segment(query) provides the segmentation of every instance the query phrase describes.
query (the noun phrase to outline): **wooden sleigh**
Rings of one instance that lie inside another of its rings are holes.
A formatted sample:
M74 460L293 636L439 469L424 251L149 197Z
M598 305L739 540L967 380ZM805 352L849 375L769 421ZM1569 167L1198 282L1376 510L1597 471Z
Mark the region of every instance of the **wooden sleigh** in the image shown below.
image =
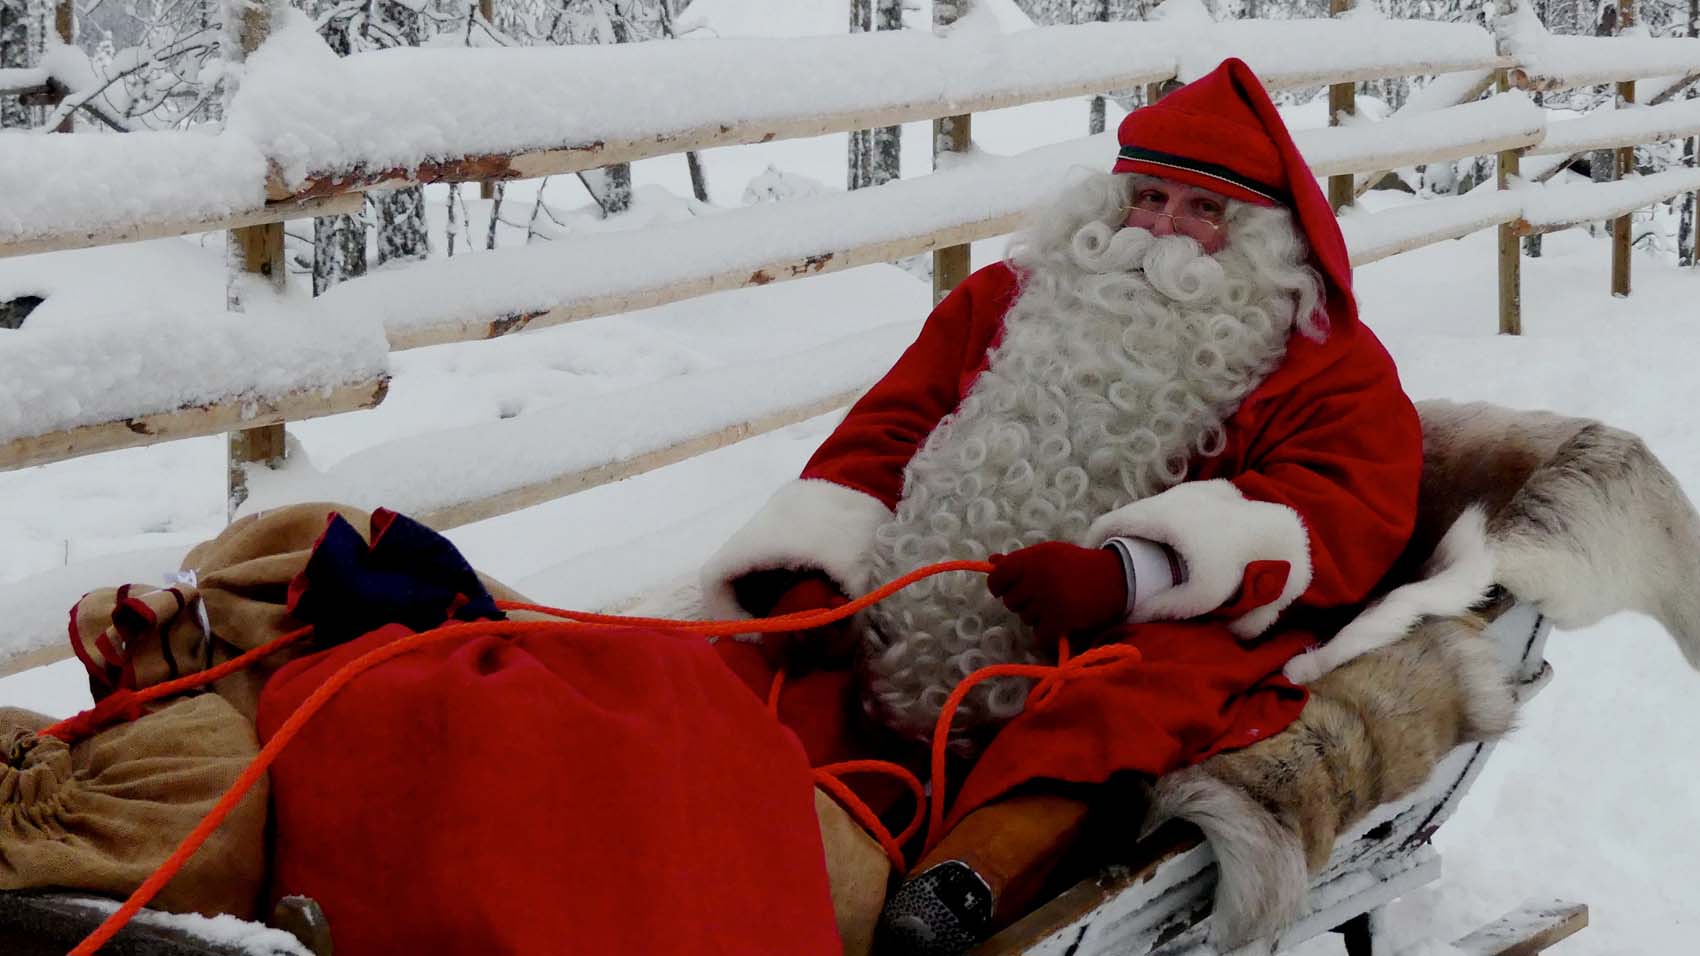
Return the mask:
M1195 828L1177 824L1160 828L1136 847L1133 858L1071 888L972 951L980 956L1205 956L1219 952L1207 939L1216 878L1216 857ZM1381 806L1339 839L1325 870L1311 882L1307 913L1278 937L1239 951L1246 953L1283 952L1330 930L1343 934L1347 956L1382 956L1393 952L1381 915L1388 902L1440 878L1440 856L1429 842L1436 831L1456 810L1482 770L1495 745L1493 741L1459 746L1441 761L1424 787L1402 800ZM1530 903L1452 944L1471 956L1531 956L1587 926L1586 905L1551 901ZM1543 652L1552 625L1531 606L1500 591L1498 599L1482 613L1492 621L1483 635L1493 640L1508 674L1513 675L1519 705L1540 691L1553 676Z
M1218 952L1207 939L1217 870L1214 855L1195 828L1179 823L1163 826L1135 846L1131 856L1064 891L972 951L979 956L1202 956ZM1391 901L1440 877L1440 856L1429 843L1434 833L1456 810L1490 756L1494 742L1457 747L1436 768L1426 786L1404 799L1380 807L1338 840L1326 869L1311 883L1308 912L1276 939L1256 944L1249 952L1283 952L1330 930L1342 933L1348 956L1382 956L1393 951L1383 932L1382 909ZM256 923L242 941L228 924L212 934L201 930L193 919L146 912L101 952L124 956L330 956L331 933L314 903L296 898L281 905L269 923L289 932L264 934ZM61 956L91 931L110 908L76 897L45 894L0 893L0 951L10 956ZM1526 956L1540 952L1587 926L1586 906L1555 901L1530 904L1453 943L1469 956ZM1484 614L1492 621L1484 635L1494 642L1523 702L1539 691L1553 675L1543 656L1550 625L1533 607L1503 594Z

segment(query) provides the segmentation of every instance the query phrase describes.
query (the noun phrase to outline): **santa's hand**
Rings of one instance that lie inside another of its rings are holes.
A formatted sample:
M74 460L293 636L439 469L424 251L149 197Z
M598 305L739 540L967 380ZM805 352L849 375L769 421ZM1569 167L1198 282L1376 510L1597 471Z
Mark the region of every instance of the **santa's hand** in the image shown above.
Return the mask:
M855 634L851 619L847 618L830 624L808 629L767 633L760 638L763 655L771 666L800 674L818 667L840 664L848 660L855 646ZM800 578L781 594L768 616L842 607L849 599L822 574L809 574Z
M1127 596L1126 573L1120 556L1112 550L1087 548L1054 540L1035 545L1004 555L994 554L988 558L993 567L987 581L988 589L1035 631L1041 639L1050 643L1070 634L1099 630L1120 620L1126 612Z

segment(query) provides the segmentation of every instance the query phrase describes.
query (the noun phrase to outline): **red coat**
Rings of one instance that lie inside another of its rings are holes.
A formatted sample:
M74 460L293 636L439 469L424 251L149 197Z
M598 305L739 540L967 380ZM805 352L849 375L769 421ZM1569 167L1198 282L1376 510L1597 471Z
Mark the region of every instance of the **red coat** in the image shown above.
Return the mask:
M1323 343L1294 333L1282 363L1227 420L1225 451L1193 461L1187 481L1099 518L1082 544L1095 545L1116 534L1158 539L1176 548L1187 565L1186 583L1137 608L1122 638L1142 649L1146 664L1118 676L1073 680L1038 713L1031 709L1006 726L975 769L959 812L1034 776L1100 781L1119 769L1159 774L1278 730L1298 715L1305 694L1278 675L1283 663L1343 623L1343 612L1365 600L1402 550L1414 526L1421 461L1420 423L1387 352L1355 315L1348 293ZM731 583L748 572L782 567L823 569L850 595L871 590L867 558L874 529L890 516L900 496L905 467L936 425L956 407L985 366L1020 286L1016 273L1002 263L978 271L940 303L911 347L850 412L809 461L800 479L787 485L709 561L704 591L716 616L743 614Z

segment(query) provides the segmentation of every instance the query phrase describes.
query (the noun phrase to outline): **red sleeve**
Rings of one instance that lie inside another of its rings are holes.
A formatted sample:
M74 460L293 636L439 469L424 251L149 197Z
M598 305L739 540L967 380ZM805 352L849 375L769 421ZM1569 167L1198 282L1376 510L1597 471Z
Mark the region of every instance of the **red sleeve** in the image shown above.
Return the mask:
M1367 329L1354 325L1322 345L1295 339L1281 368L1247 399L1227 425L1235 449L1205 468L1218 476L1189 480L1100 517L1088 532L1088 543L1101 543L1111 536L1146 538L1174 548L1186 566L1185 581L1134 606L1130 621L1185 620L1213 613L1228 619L1235 634L1250 639L1267 631L1292 604L1330 608L1364 601L1399 556L1414 526L1422 458L1420 425L1413 405L1402 389L1391 359Z
M975 375L984 367L986 354L994 343L1002 318L1017 291L1017 276L1001 262L978 271L949 294L931 313L918 337L880 381L861 398L805 466L801 477L822 479L867 493L893 509L900 495L903 469L943 417L955 408Z
M764 583L770 591L794 579L798 573L822 572L844 595L861 595L872 586L869 554L877 527L889 519L901 492L903 472L916 451L942 418L955 408L975 376L982 370L1018 284L1011 269L999 263L975 273L935 308L918 337L886 375L852 409L812 457L800 478L780 487L763 507L706 562L701 574L705 606L713 617L732 618L763 610L773 596L754 593Z
M1286 395L1272 412L1247 457L1247 470L1230 480L1247 499L1285 505L1298 514L1309 537L1310 581L1296 603L1319 607L1353 605L1365 599L1400 555L1415 525L1422 458L1422 435L1416 410L1401 386L1393 362L1366 328L1356 328L1354 348Z

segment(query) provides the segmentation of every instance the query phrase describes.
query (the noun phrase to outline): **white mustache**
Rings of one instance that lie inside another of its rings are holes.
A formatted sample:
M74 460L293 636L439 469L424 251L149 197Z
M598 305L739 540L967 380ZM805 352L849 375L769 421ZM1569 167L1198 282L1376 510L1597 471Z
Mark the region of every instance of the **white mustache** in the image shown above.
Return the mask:
M1227 293L1227 273L1221 262L1205 252L1197 240L1181 235L1158 236L1141 227L1115 227L1101 221L1087 223L1076 232L1069 246L1069 257L1076 267L1094 277L1104 277L1112 288L1081 290L1118 313L1127 307L1121 303L1141 290L1129 284L1130 280L1179 305L1200 305L1216 299Z

